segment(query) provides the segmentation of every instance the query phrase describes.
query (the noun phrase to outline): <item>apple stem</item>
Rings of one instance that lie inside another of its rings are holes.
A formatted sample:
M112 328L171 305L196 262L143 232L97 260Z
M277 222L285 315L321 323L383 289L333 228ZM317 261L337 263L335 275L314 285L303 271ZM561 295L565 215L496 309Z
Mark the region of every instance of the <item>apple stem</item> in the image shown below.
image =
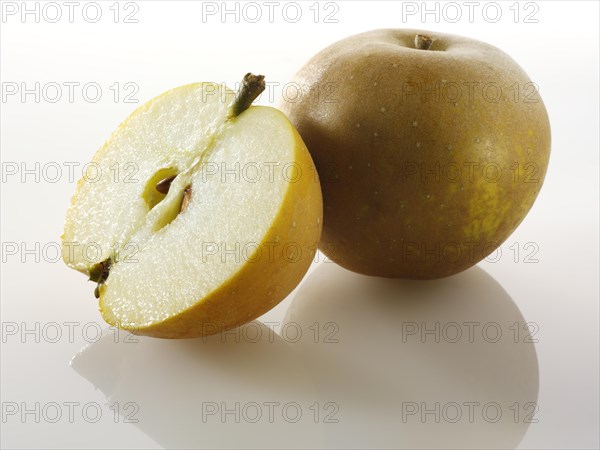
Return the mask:
M433 39L427 35L417 34L415 37L415 41L414 41L416 50L417 49L424 50L429 50L433 42Z
M265 89L264 75L255 75L251 73L247 73L244 77L240 88L232 104L230 117L236 117L251 106L253 102Z

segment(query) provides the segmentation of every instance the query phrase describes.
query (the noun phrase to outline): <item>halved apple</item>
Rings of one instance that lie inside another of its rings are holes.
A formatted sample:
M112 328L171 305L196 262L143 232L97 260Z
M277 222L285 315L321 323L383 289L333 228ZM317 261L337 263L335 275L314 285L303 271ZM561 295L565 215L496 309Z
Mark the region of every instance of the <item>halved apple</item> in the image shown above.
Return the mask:
M216 333L253 320L280 302L300 281L314 257L322 226L322 199L319 181L311 158L300 136L284 115L273 107L249 106L264 88L264 77L247 74L237 95L225 87L211 83L189 84L164 93L139 108L126 119L96 154L89 172L81 179L68 211L63 236L63 258L69 266L86 274L99 285L96 290L102 315L107 322L135 333L167 338L193 337Z

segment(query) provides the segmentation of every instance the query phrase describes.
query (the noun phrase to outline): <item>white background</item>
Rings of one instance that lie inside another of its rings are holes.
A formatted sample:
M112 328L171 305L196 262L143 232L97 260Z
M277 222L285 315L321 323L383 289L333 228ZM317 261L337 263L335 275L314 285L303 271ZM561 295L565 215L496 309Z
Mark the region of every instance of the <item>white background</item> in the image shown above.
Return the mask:
M295 23L283 15L283 1L269 24L267 6L261 2L263 17L256 23L249 23L255 12L247 9L248 16L203 15L203 2L138 1L131 6L117 5L121 15L115 24L113 1L99 2L103 16L96 24L86 21L80 4L69 24L67 6L58 1L63 17L56 23L49 23L56 11L47 9L48 18L3 14L22 2L4 2L1 26L0 71L3 93L10 82L29 87L57 83L63 86L63 97L54 104L42 95L37 103L32 95L3 97L1 107L1 153L3 166L1 187L2 241L32 247L60 241L64 216L76 183L69 179L65 161L84 165L115 128L136 106L170 88L194 81L222 81L232 86L246 72L264 73L269 81L284 84L314 53L345 36L376 28L419 28L464 35L493 44L510 54L539 86L552 124L552 153L545 185L527 218L504 245L501 259L479 263L510 295L527 322L534 322L539 328L535 347L539 366L538 422L529 426L520 448L598 448L599 318L598 314L598 100L599 8L597 2L499 2L503 17L493 24L494 9L484 16L481 1L470 24L467 6L461 1L462 19L453 24L454 10L439 8L448 15L403 15L409 2L350 1L316 5L301 1L302 17ZM72 402L105 404L107 398L68 365L72 357L87 344L79 326L70 340L64 322L103 324L92 294L92 285L61 262L35 261L35 255L7 255L3 247L1 300L2 324L2 405ZM168 444L153 441L143 427L112 420L112 411L105 406L102 420L91 424L76 415L72 424L64 418L55 424L18 415L2 418L2 448L154 448ZM58 163L64 171L58 182L6 174L6 163L25 163L30 169L36 164ZM53 344L38 333L22 334L24 328L42 327L51 322L59 323L64 336ZM85 100L80 87L91 82L102 86L102 97L95 103ZM292 295L261 320L281 322L292 299ZM223 381L200 364L203 388ZM137 104L124 102L125 83L135 83ZM536 244L536 263L524 263L526 243ZM71 103L64 83L77 82ZM202 431L197 445L208 445L210 431ZM125 14L135 9L136 23L123 23ZM526 13L534 11L537 23L525 23ZM239 441L239 445L261 446L265 441ZM274 88L273 104L281 98L281 89ZM325 14L332 12L335 23L324 23ZM175 342L165 351L170 352L185 344ZM195 431L172 428L175 434ZM236 433L235 424L222 433ZM6 333L16 323L17 334ZM115 101L115 82L121 97ZM260 104L272 103L263 95ZM521 249L518 258L510 247ZM321 12L315 24L315 8ZM521 11L515 22L514 9Z

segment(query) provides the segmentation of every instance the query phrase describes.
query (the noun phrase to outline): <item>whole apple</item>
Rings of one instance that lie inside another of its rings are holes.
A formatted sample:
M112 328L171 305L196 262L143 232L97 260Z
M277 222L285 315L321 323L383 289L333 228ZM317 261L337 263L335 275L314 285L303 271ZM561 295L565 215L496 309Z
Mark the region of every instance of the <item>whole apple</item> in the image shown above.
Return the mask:
M494 46L464 37L418 30L381 29L355 35L333 44L316 55L299 71L294 80L302 94L284 99L282 107L303 138L314 160L322 183L324 219L320 248L329 258L346 268L367 275L404 278L439 278L457 273L477 263L494 251L516 228L531 208L544 180L550 153L550 126L546 110L534 83L512 58Z

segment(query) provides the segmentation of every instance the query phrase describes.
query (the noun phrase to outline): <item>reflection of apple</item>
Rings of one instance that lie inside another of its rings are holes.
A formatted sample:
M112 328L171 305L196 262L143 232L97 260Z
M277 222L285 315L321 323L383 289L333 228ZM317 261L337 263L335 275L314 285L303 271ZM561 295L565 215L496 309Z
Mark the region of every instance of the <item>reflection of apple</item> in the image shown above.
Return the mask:
M403 278L437 278L454 274L473 265L495 250L515 229L532 206L545 176L550 150L550 128L547 113L534 85L518 64L498 48L465 37L412 30L385 29L360 34L337 42L313 57L296 76L295 81L310 90L307 94L284 103L282 107L305 141L321 177L324 203L324 222L320 248L330 258L344 267L363 274ZM323 96L334 87L335 95Z
M110 405L120 405L119 413L124 416L121 422L132 422L142 431L165 448L278 448L323 448L322 431L324 423L314 423L315 403L323 410L315 395L313 387L303 367L285 341L262 323L255 321L222 334L202 338L172 341L132 336L120 331L115 337L111 332L76 355L71 364L73 369L102 391Z
M527 326L518 308L503 288L480 268L475 267L455 276L433 281L395 280L358 275L333 264L323 264L303 282L288 311L284 323L305 330L319 330L292 346L302 355L320 396L338 404L340 423L329 428L327 446L337 448L515 448L523 437L531 420L537 420L538 368L534 344L528 341L536 338L534 325Z
M322 208L320 186L304 143L284 115L271 107L248 107L265 86L263 78L248 74L238 95L216 84L205 83L188 85L169 91L137 109L117 130L94 157L96 175L81 179L68 211L63 238L63 256L68 265L89 275L98 285L101 312L107 322L140 334L171 338L199 336L229 329L258 317L278 303L297 285L310 264L320 235ZM119 180L117 169L126 176Z

